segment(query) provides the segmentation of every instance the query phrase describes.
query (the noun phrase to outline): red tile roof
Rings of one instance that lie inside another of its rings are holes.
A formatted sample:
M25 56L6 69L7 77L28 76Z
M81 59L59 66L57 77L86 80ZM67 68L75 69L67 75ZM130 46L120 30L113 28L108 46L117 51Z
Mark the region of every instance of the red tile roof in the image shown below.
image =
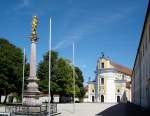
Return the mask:
M116 68L117 70L118 71L122 73L124 73L130 76L132 75L132 70L119 64L115 63L111 61L110 64Z
M86 88L84 88L87 93L88 89L88 86L88 85L84 87Z

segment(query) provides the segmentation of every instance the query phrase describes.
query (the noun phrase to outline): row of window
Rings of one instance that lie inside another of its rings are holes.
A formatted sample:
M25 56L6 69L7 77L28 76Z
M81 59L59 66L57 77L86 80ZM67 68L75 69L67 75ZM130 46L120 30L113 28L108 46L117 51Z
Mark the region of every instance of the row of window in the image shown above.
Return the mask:
M140 82L142 84L141 87L142 85L141 89L142 87L141 95L144 96L145 96L145 93L147 92L144 92L146 87L147 86L143 84L145 83L143 83L146 78L149 77L150 73L150 55L148 49L150 48L147 46L150 46L150 27L149 25L149 30L145 30L145 36L143 36L142 41L139 52L137 57L136 62L134 69L133 75L131 76L135 77L133 79L135 80L132 80L132 92L133 90L132 96L133 94L134 98L137 93L141 94L140 93L140 87L136 86L139 84L140 79L140 77L142 82ZM137 90L138 92L136 92L136 88Z
M100 80L101 85L104 85L104 78L101 78L101 82ZM118 79L116 80L121 81L122 81L126 80L124 75L122 78L122 80Z
M145 58L145 62L142 66L142 76L146 77L150 75L150 54L147 58L146 60Z
M150 32L147 33L146 31L145 37L146 38L144 38L142 43L143 43L141 47L143 48L141 48L142 50L142 55L143 57L146 50L147 50L148 46L150 43ZM149 32L150 30L150 25L149 27ZM148 35L149 33L149 37L148 39Z
M137 67L138 68L141 63L142 60L145 55L146 52L148 48L149 45L150 47L150 26L149 24L149 29L145 30L145 36L143 36L143 39L140 47L141 47L139 51L138 56L136 60L136 64L135 68ZM136 70L138 69L134 69ZM135 71L135 73L136 73L136 72Z
M143 57L144 55L144 51L146 51L148 47L148 46L150 43L150 32L148 32L148 33L146 32L145 38L143 40ZM150 31L150 27L149 26L149 31ZM149 38L148 39L148 35L149 33Z
M100 95L102 96L100 98L101 102L105 102L104 99L104 95ZM117 102L120 102L121 101L120 96L117 96Z
M136 77L137 79L137 76L140 76L139 74L141 73L141 76L143 78L145 78L149 76L150 74L150 55L146 54L148 55L143 59L143 62L136 64L135 69L134 67L133 77ZM138 62L140 62L139 59Z

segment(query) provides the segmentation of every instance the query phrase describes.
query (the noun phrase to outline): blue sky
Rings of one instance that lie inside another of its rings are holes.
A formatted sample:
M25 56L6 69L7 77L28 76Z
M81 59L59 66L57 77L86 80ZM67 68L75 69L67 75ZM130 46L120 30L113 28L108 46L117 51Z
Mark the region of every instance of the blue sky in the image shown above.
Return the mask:
M0 0L0 36L7 39L14 44L19 47L23 49L25 46L27 53L27 58L29 59L30 48L30 44L29 37L31 33L31 26L32 16L36 15L39 17L38 34L39 40L37 44L37 61L39 62L42 58L44 54L48 49L49 27L49 18L52 17L52 48L58 52L60 56L72 60L72 43L75 42L75 64L81 68L83 72L86 83L88 81L88 77L95 78L96 63L102 52L111 59L116 62L125 66L132 68L134 61L143 25L148 2L148 0Z

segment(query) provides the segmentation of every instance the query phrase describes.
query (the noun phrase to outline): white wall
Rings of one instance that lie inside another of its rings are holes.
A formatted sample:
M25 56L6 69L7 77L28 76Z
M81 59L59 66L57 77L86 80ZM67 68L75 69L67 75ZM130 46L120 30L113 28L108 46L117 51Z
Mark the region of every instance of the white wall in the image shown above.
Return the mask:
M107 80L106 91L106 95L105 102L116 102L115 97L115 90L116 90L115 86L114 79L110 77L111 78L107 78L106 82Z

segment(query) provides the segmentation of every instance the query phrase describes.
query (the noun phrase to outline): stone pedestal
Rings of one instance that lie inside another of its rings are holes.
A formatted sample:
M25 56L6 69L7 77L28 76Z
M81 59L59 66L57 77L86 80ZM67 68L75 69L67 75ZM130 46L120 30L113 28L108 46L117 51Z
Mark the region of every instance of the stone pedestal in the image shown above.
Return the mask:
M38 87L37 80L38 82L38 80L36 76L36 40L38 39L31 38L31 47L30 62L30 74L28 79L27 80L28 82L27 89L28 90L24 91L24 94L23 105L36 106L43 104L39 101L40 90L39 92Z

